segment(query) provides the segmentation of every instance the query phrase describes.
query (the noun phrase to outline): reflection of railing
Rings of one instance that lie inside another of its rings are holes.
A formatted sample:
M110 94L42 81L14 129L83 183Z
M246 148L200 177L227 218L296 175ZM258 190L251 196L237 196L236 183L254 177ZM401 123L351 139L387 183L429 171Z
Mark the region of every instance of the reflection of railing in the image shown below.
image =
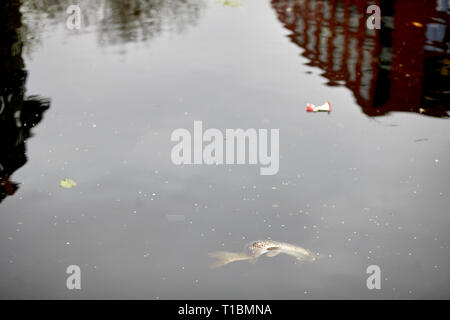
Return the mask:
M292 41L304 49L302 55L309 60L308 65L318 67L324 71L322 75L329 80L327 84L331 86L344 85L352 91L358 103L366 114L373 116L382 115L392 111L407 111L418 112L436 116L446 116L449 109L449 94L443 87L448 77L448 55L446 46L449 42L448 9L445 2L438 0L437 4L431 1L413 5L408 0L386 1L332 0L272 0L272 5L276 12L280 21L292 32L289 36ZM371 30L366 27L367 7L372 4L380 5L382 13L382 26L380 30Z

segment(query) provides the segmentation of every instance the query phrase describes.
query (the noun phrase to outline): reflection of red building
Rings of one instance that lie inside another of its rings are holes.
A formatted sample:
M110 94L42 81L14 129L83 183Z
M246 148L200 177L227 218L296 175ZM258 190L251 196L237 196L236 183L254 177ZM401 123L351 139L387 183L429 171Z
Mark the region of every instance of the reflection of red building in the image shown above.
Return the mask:
M419 112L435 116L447 116L450 105L448 82L450 58L448 45L450 40L449 23L449 10L447 0L425 1L394 0L390 1L326 0L272 0L272 5L282 23L292 32L289 36L292 41L304 49L303 55L310 61L308 65L318 67L324 71L322 75L329 80L328 85L344 85L351 90L365 113L371 116L383 115L391 111L406 111ZM371 3L381 6L382 24L381 30L371 30L366 27L367 16L366 9Z

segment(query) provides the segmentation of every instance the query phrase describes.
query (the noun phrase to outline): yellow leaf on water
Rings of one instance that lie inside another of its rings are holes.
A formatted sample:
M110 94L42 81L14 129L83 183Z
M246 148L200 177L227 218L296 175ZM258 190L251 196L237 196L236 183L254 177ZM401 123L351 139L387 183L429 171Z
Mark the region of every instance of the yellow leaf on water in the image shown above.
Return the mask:
M65 179L60 181L60 186L64 188L71 188L77 185L75 181L71 179L67 178Z
M218 1L216 2L225 6L234 8L241 7L242 7L242 4L238 1L227 0L223 1Z

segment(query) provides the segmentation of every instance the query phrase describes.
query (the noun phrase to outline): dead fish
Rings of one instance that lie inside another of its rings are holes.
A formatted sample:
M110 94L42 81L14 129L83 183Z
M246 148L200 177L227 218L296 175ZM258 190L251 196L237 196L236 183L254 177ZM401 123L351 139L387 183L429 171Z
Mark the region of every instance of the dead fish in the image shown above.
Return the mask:
M216 259L216 261L212 263L211 267L214 268L220 267L233 262L240 261L248 261L253 264L257 262L258 258L264 254L268 257L273 257L281 253L283 253L294 257L300 261L315 261L317 255L308 250L298 246L286 243L269 240L259 240L248 243L245 247L244 252L228 252L224 251L212 252L208 254L211 257Z

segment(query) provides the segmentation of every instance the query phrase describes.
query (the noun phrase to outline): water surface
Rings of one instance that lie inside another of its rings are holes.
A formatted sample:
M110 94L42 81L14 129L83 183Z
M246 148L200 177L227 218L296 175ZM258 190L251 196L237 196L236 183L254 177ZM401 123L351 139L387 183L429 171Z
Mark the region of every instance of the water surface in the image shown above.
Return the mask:
M449 298L450 157L449 96L449 39L448 8L443 1L417 1L417 8L405 0L396 0L383 9L382 30L372 32L365 27L367 1L280 1L242 0L239 8L207 0L169 1L78 1L83 13L81 30L71 30L66 27L68 1L23 0L1 5L1 95L11 97L0 118L1 203L0 208L0 298L246 299L347 299ZM202 120L205 128L280 128L280 172L274 176L259 176L259 166L175 166L170 159L172 131L180 127L192 131L194 120ZM312 263L297 265L291 256L262 257L256 265L240 262L210 270L208 251L240 251L248 241L265 238L296 244L327 256ZM82 291L67 290L65 269L72 264L82 267ZM382 269L382 290L366 289L366 268L374 263ZM306 114L306 103L332 102L332 114ZM58 183L66 177L77 181L77 187L63 190Z

